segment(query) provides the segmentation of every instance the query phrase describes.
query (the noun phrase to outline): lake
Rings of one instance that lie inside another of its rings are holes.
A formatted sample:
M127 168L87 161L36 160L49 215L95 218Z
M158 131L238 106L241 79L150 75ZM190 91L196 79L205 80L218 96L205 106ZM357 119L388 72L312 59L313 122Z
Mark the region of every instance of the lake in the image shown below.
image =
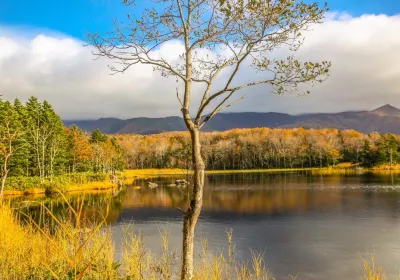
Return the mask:
M374 253L377 263L382 264L390 279L400 276L400 192L400 175L395 174L383 175L312 175L308 172L287 172L285 173L249 173L222 175L207 175L204 196L203 210L197 227L196 240L198 249L202 239L207 239L209 248L213 250L225 250L227 245L227 231L232 229L237 259L244 260L251 258L251 251L261 252L270 271L278 279L291 279L290 274L298 279L361 279L362 261ZM114 229L114 238L117 245L121 242L121 225L134 223L134 229L141 230L148 249L159 253L161 246L160 230L170 231L170 245L179 251L181 242L182 214L177 208L184 208L186 197L184 189L166 186L184 175L152 179L160 186L153 189L149 188L144 180L137 181L134 185L142 185L140 191L129 186L118 193L114 193L111 199L111 209L107 219ZM94 194L85 196L85 218L95 219L99 210L103 211L110 195ZM65 206L58 199L45 198L55 212L62 212ZM38 218L40 214L37 207L31 206L29 211ZM20 202L27 199L18 198L13 202Z

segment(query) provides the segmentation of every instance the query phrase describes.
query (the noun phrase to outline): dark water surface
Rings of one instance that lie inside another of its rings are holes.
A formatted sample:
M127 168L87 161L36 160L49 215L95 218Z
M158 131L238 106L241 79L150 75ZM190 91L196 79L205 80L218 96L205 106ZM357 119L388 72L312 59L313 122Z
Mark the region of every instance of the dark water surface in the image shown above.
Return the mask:
M378 263L383 265L390 279L396 279L400 274L400 175L341 175L315 176L302 172L289 173L256 173L221 175L207 175L203 208L196 234L197 248L203 238L208 240L208 247L212 250L225 250L227 242L226 230L233 229L233 241L236 245L236 258L244 260L251 258L251 250L262 252L272 275L279 279L291 279L289 275L299 277L295 279L361 279L362 259L374 254ZM140 230L145 238L146 246L151 250L157 252L161 247L160 229L165 228L170 231L170 245L180 251L181 238L182 216L176 207L184 207L186 197L183 190L167 186L178 177L153 179L161 186L154 189L149 189L144 181L135 183L143 186L139 191L130 186L113 196L108 220L113 226L115 232L114 236L117 246L121 241L121 224L133 223L136 230ZM91 195L86 198L85 216L90 217L95 216L98 210L104 210L107 199L105 195ZM62 211L63 207L56 203L52 206L55 211Z

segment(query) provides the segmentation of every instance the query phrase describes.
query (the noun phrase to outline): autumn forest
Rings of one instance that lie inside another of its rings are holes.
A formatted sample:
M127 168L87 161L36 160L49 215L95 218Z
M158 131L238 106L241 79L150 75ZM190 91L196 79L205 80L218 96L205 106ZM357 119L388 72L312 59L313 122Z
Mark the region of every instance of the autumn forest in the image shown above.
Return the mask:
M74 126L67 128L48 102L41 103L33 96L23 105L18 99L12 104L7 101L1 101L1 153L2 177L36 177L42 184L46 179L51 181L53 176L76 172L111 173L116 170L151 168L191 168L190 135L184 132L168 133L152 135L106 135L97 130L90 134L85 132ZM256 128L258 129L237 129L224 132L203 133L202 141L204 161L208 169L218 170L239 169L325 167L344 162L350 162L365 167L370 167L381 164L394 164L400 160L400 136L392 134L381 135L377 133L363 134L353 130L321 129L311 129L307 130L302 128L282 129Z
M400 139L398 135L388 134L382 135L377 133L365 134L353 130L321 129L311 129L307 130L302 128L282 129L256 128L258 129L237 129L221 132L204 133L202 142L204 159L208 169L218 170L233 169L295 168L314 167L326 167L345 162L365 167L370 167L382 164L393 164L400 159ZM190 162L190 145L188 133L180 132L152 135L121 135L115 136L123 152L125 162L128 169L143 168L173 168L177 167L186 168Z

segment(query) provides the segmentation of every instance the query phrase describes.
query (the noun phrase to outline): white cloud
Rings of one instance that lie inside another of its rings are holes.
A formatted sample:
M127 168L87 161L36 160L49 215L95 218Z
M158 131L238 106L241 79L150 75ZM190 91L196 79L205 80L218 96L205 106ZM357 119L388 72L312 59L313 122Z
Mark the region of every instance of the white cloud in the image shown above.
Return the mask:
M54 33L45 32L32 36L31 32L25 32L23 37L20 29L0 28L0 93L7 99L19 98L25 100L32 95L48 100L63 117L68 119L108 117L117 117L126 118L142 116L160 116L179 115L179 106L175 97L176 85L175 80L163 78L149 66L141 65L132 68L124 75L111 75L107 65L111 61L93 59L90 48L83 46L83 42ZM299 58L305 60L330 60L333 64L331 77L324 83L313 87L311 95L302 97L273 95L264 87L255 87L246 91L246 98L239 104L232 107L232 111L276 111L293 113L314 112L331 112L348 110L369 109L388 103L400 107L400 38L397 33L400 28L400 16L366 15L355 18L343 13L331 13L323 24L317 26L307 34L306 42L298 54ZM158 54L173 60L182 50L182 45L177 42L171 42L157 50ZM247 69L241 73L240 81L250 79L254 74Z

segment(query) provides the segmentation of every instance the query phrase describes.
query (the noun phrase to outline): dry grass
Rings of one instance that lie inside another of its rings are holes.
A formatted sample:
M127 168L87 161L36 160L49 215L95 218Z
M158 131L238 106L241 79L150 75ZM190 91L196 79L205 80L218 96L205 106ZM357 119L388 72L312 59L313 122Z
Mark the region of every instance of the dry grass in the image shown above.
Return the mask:
M129 227L124 228L124 239L120 260L115 259L115 248L112 241L111 228L105 225L105 218L98 224L84 224L81 220L82 203L78 203L78 209L74 209L70 206L68 211L68 218L62 219L53 215L43 203L41 206L49 219L55 224L52 228L39 226L34 220L3 203L0 207L0 279L155 279L175 279L179 277L179 255L169 247L169 231L164 229L160 231L162 243L162 254L155 256L146 250L142 236ZM195 279L241 279L245 280L256 279L272 279L268 274L261 255L254 255L252 262L248 263L239 263L234 260L234 251L231 243L232 235L230 232L228 239L229 252L226 258L223 253L214 255L208 252L205 245L201 260L196 261Z
M333 168L343 169L354 168L359 166L359 164L355 164L350 162L342 162L344 163L340 163L333 166Z
M205 174L226 174L245 173L255 173L284 172L303 171L310 171L319 169L317 168L284 168L276 169L278 168L275 168L271 169L256 169L236 170L206 170Z
M79 184L68 184L62 187L62 191L66 193L69 192L81 192L100 191L114 189L118 188L118 184L107 180L106 181L92 182L85 183ZM57 188L50 189L40 188L31 188L23 191L17 190L8 190L4 191L4 196L13 196L32 195L45 194L46 192L51 193L58 193L60 190Z
M385 280L389 279L385 276L385 273L382 267L376 265L374 256L371 256L370 260L363 260L363 279L368 280Z
M184 169L177 169L179 168L173 169L169 169L165 168L167 169L138 169L126 170L123 172L123 176L130 179L133 178L139 178L141 179L146 178L150 178L163 176L180 175L184 175L189 173L192 172Z
M386 164L382 165L379 165L372 168L374 170L385 170L400 171L400 164L394 164L392 165Z
M193 173L191 170L179 169L135 169L133 170L125 170L123 173L124 177L131 178L148 178L164 176L179 175L185 175ZM285 169L259 169L237 170L206 170L205 173L208 174L224 174L245 173L281 172L300 171L305 171L318 170L318 168L289 168Z
M66 192L86 191L91 190L104 190L113 189L118 187L118 185L119 184L108 181L105 181L101 182L92 182L81 184L72 184L67 186L66 188Z
M39 226L30 216L25 219L26 225L22 225L21 218L17 211L13 211L9 206L2 204L0 208L0 260L0 279L79 279L86 278L97 279L101 274L113 278L117 275L113 260L113 245L111 241L111 231L107 228L102 228L103 221L97 226L85 225L80 220L81 210L71 210L67 219L63 220L53 215L46 206L42 205L43 209L56 225L52 228Z
M85 224L81 219L83 203L79 203L76 210L69 205L67 218L56 217L43 203L41 206L47 217L55 225L51 227L41 227L31 218L3 203L0 207L0 279L130 279L134 280L151 279L179 279L179 268L180 256L169 247L169 230L161 229L162 253L159 255L153 255L145 249L145 244L141 234L135 232L131 226L123 227L124 239L122 246L121 256L117 261L110 227L105 224L105 217L97 224ZM232 243L232 231L227 231L227 247L226 254L222 253L211 254L208 250L208 242L204 239L200 256L196 259L194 280L228 280L232 279L249 280L273 280L264 261L263 255L253 252L251 259L246 262L240 262L235 259L235 247ZM363 280L387 280L382 267L376 266L373 256L370 261L363 261Z

